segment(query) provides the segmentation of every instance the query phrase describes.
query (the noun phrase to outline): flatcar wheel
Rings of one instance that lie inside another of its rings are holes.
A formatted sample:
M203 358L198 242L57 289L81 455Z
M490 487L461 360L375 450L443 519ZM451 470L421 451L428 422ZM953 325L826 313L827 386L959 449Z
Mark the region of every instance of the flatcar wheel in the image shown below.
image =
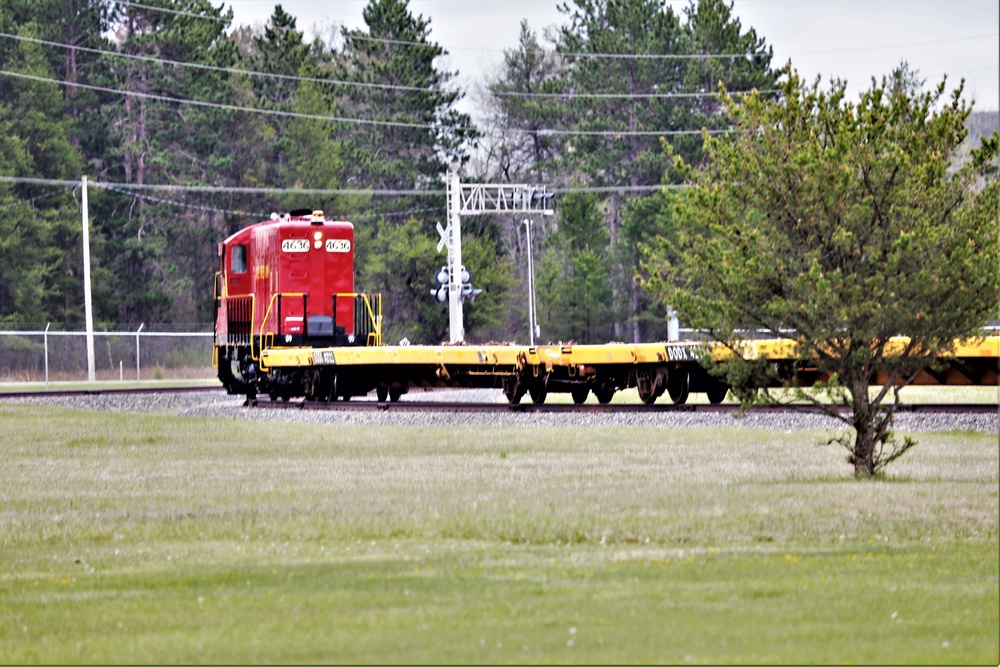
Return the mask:
M388 394L389 400L394 403L399 401L403 393L402 388L388 388Z
M670 374L667 385L667 390L671 399L674 404L685 404L689 396L690 388L689 373L685 370L676 370Z
M594 389L594 393L599 403L604 404L610 403L615 393L615 389L611 387L598 387Z
M504 396L507 398L510 404L519 404L525 393L525 389L522 383L517 376L504 376L502 380L502 388Z
M532 401L535 405L540 405L544 403L547 396L547 389L544 383L539 382L531 385L528 391Z
M726 384L719 382L714 382L709 387L706 392L709 402L713 404L719 404L724 400L730 388Z
M389 392L389 388L384 386L376 387L376 395L377 401L382 403L386 402Z
M583 387L572 390L571 394L574 404L581 404L585 403L589 395L590 391L590 387Z
M647 369L636 371L636 382L638 395L640 399L644 404L649 405L654 404L658 396L657 387L657 376L652 372Z

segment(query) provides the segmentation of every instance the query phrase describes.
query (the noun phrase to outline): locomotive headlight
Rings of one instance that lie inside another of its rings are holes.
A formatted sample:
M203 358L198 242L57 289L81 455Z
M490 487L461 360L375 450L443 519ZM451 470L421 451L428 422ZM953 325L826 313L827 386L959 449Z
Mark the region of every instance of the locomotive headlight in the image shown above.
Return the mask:
M322 238L322 232L318 231L314 233L314 239L318 241L323 239Z
M353 334L349 334L351 335L348 335L347 340L349 344L353 344L355 341L355 337Z

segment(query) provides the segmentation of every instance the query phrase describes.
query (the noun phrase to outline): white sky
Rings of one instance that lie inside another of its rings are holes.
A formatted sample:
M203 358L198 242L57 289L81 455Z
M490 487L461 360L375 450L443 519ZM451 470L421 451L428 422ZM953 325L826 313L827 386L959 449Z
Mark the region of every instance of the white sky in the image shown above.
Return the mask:
M950 90L963 76L966 80L965 97L976 101L975 110L1000 109L1000 4L996 0L735 0L734 10L745 30L751 27L774 49L773 67L779 67L789 60L809 82L819 73L826 81L833 75L847 80L849 95L869 86L871 77L887 74L904 58L933 86L947 73ZM478 0L409 0L410 12L430 19L431 38L451 54L442 66L459 72L466 92L502 63L503 50L516 47L522 17L541 38L547 25L566 23L554 0L505 0L497 2ZM367 0L283 0L282 8L297 19L297 27L307 33L307 38L333 24L363 29L362 11ZM263 24L268 20L276 0L222 0L234 10L234 24ZM687 4L687 0L668 2L678 13Z

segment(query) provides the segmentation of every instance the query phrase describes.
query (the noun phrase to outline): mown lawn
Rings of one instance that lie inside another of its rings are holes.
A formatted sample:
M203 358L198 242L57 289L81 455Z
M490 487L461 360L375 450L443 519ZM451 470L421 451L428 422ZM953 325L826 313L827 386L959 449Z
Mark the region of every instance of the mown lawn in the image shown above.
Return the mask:
M774 432L745 429L403 428L331 427L103 414L0 404L0 663L386 663L1000 663L1000 512L997 434L918 434L921 444L878 482L855 481L839 449L817 446L821 432Z

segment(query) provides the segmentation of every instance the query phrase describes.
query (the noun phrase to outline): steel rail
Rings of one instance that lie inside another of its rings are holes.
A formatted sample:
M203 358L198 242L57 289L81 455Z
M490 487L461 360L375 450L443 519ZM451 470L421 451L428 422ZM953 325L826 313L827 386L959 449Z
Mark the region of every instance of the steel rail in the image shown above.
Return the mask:
M256 409L273 409L347 411L474 412L493 413L634 413L638 414L659 413L738 413L741 407L736 404L673 404L669 403L649 405L629 404L532 404L412 401L389 402L363 401L348 401L326 402L299 400L286 401L282 400L255 399L245 402L245 407ZM944 413L965 414L1000 414L1000 405L982 404L905 404L898 407L896 413L940 414ZM778 414L801 413L828 414L823 407L809 404L755 406L747 409L747 414ZM838 412L843 413L850 412L850 406L837 406Z
M60 390L5 391L0 393L0 399L13 398L20 398L90 396L113 395L175 393L209 392L224 391L224 387L220 384L203 386L116 388Z
M373 411L519 413L738 413L741 406L733 403L711 404L683 404L663 403L650 405L613 403L609 404L590 403L580 404L559 403L541 404L525 403L513 404L505 403L418 401L383 402L364 400L327 402L298 399L273 401L263 397L245 401L243 406L255 409L321 410L334 411ZM0 399L124 395L145 395L225 391L221 385L201 385L195 386L113 388L36 391L0 391ZM1000 405L991 403L916 403L899 405L896 409L896 413L945 414L994 414L1000 416ZM750 414L783 414L796 413L829 414L823 406L800 403L749 407L746 412ZM841 414L850 412L850 406L841 405L836 408Z

